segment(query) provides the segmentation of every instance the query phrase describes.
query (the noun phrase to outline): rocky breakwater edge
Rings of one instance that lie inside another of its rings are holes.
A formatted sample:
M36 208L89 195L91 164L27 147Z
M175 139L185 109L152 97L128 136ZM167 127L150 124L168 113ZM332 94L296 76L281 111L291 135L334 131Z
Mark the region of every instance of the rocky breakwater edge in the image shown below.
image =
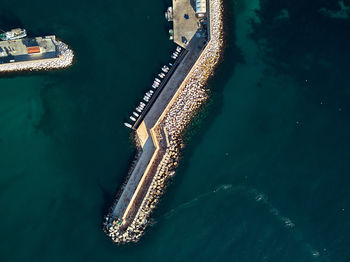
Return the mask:
M116 220L112 221L106 232L116 244L122 244L139 241L149 223L149 218L152 211L156 206L165 188L167 179L173 175L178 164L180 151L183 144L183 136L186 128L200 107L208 99L208 94L205 88L207 81L212 75L221 58L223 46L223 7L222 0L210 0L210 39L199 58L196 62L185 80L165 112L151 131L157 139L158 149L156 155L157 163L152 163L152 165L156 165L155 174L138 210L132 222L125 229L120 221Z
M47 70L65 68L71 66L73 61L74 54L67 44L63 43L62 41L56 40L57 47L58 53L58 58L53 58L37 60L28 61L11 63L0 64L0 73L16 72L21 71L32 71Z

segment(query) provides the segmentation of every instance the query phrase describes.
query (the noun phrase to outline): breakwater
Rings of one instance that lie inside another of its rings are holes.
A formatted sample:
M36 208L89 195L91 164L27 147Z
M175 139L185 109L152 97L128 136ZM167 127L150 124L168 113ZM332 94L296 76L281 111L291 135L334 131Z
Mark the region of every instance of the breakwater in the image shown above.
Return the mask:
M9 63L0 64L0 73L12 72L25 71L33 71L46 70L64 68L68 67L73 63L74 54L72 50L68 46L68 45L59 40L55 40L57 51L57 57L53 58L40 59L34 60L24 61Z
M186 72L184 78L173 76L173 83L179 83L176 87L174 84L167 86L158 99L163 99L159 102L154 104L143 122L137 130L136 137L140 142L142 153L122 192L105 218L104 230L113 241L118 244L138 241L142 235L148 223L148 219L164 190L167 178L173 175L178 164L183 132L193 116L201 105L208 97L205 86L218 63L221 55L223 40L223 9L222 0L208 0L209 7L207 12L208 22L207 35L204 46L199 45L205 38L199 39L193 38L186 48L190 50L177 70Z

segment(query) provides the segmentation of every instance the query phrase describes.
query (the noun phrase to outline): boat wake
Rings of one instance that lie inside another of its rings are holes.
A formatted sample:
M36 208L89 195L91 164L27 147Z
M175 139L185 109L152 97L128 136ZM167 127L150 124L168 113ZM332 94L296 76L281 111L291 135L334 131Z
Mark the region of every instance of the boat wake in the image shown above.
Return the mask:
M276 208L268 201L268 197L263 193L260 193L258 192L254 189L252 189L251 192L253 195L256 202L260 202L267 206L268 209L270 213L278 219L285 227L290 228L294 228L295 226L291 219L280 214L280 211Z
M248 188L241 185L233 187L233 184L223 184L208 192L201 194L189 201L181 204L178 206L172 209L161 217L160 218L170 219L175 214L179 212L184 209L192 207L198 204L202 200L211 196L218 193L229 192L235 189L244 192L248 193L248 198L249 198L265 206L269 213L279 221L292 235L296 241L301 243L304 250L314 259L320 259L320 261L329 261L328 256L323 255L316 249L304 238L303 234L296 226L292 219L282 215L280 211L270 202L267 195L255 189ZM152 221L156 224L158 222Z
M196 197L191 200L180 205L172 209L163 216L163 217L167 219L171 218L174 214L181 210L186 209L195 205L201 200L213 194L216 194L222 192L227 191L232 189L232 184L224 184L219 186L213 190L210 191L202 194Z
M299 242L303 243L303 247L306 252L310 254L313 258L321 258L320 256L320 252L318 251L314 248L305 240L302 232L297 228L296 228L295 224L290 218L283 216L279 210L275 207L272 204L268 199L267 195L261 192L259 192L255 189L250 189L250 193L254 198L256 202L260 202L261 204L265 205L271 214L287 228L289 229L292 235L297 242ZM329 261L328 257L322 256L323 261Z

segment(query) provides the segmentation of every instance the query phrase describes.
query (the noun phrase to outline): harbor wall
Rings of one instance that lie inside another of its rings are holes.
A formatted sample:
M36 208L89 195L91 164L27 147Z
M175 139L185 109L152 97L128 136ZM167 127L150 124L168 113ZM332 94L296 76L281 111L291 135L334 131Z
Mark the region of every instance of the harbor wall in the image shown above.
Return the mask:
M173 175L175 169L178 164L179 153L182 142L182 136L185 129L196 111L207 98L208 96L205 89L205 85L219 61L223 42L222 0L208 0L209 5L210 21L209 25L210 39L197 57L194 64L189 69L181 83L176 87L176 91L168 101L159 114L159 108L151 108L145 119L146 126L149 133L148 139L152 140L155 150L141 153L144 154L152 154L151 159L147 165L138 185L122 217L112 217L105 225L105 231L111 237L113 241L119 244L134 241L138 241L144 232L150 214L162 195L167 178Z
M158 140L162 140L153 133L149 131L151 130L169 105L169 103L174 96L188 74L193 65L197 60L202 50L198 50L196 43L198 43L199 39L194 39L195 41L190 43L191 49L185 52L185 57L182 58L181 62L176 69L167 82L162 91L149 109L142 122L136 130L136 139L142 147L142 151L135 168L132 172L123 191L120 196L112 207L111 215L115 218L123 218L123 224L127 223L123 215L127 210L133 210L127 206L132 205L135 198L133 196L138 193L136 182L141 181L142 176L146 175L147 166L150 162L158 146Z

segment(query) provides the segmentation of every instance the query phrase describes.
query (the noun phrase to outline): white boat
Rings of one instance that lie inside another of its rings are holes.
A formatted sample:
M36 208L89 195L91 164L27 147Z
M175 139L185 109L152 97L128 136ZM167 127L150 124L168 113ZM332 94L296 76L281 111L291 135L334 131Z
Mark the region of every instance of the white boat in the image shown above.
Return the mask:
M170 64L168 65L172 67L174 65L172 63L168 63Z
M16 29L12 29L11 31L0 33L0 40L5 41L15 40L23 38L27 36L27 33L25 29L17 28ZM1 29L0 31L2 31Z
M161 83L161 80L157 78L155 78L156 81L160 83Z
M133 115L136 117L140 117L138 116L140 115L135 112L133 112Z
M181 47L178 46L176 49L179 53L181 51Z
M125 121L124 125L129 128L132 128L132 125L126 122Z
M132 116L128 117L133 121L135 122L137 120Z
M147 102L150 100L146 97L146 96L142 99Z
M159 74L157 75L161 78L163 78L165 77L161 74Z
M153 84L152 86L155 90L157 87L159 87Z
M149 90L149 93L152 94L155 92L153 90Z
M146 105L146 104L142 102L139 103L144 106Z
M137 112L141 113L142 111L138 106L136 109Z

